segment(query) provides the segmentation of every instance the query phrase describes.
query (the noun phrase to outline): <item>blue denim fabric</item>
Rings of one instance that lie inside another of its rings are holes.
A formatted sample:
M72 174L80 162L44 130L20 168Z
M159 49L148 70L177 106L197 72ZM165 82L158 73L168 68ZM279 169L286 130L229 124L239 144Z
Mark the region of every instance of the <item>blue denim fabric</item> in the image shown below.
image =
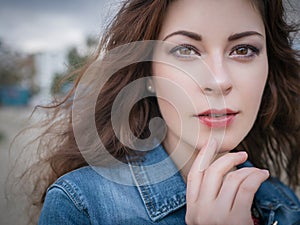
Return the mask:
M300 201L291 189L290 189L277 179L272 177L262 184L258 190L255 195L254 203L260 214L264 219L266 225L273 225L276 220L278 225L300 225ZM238 167L246 167L253 167L252 163L248 161Z
M133 185L125 185L109 180L97 172L98 168L93 168L89 166L78 169L62 176L55 183L49 187L39 221L39 225L53 225L59 224L70 225L72 224L89 225L146 225L150 224L165 225L169 224L174 225L185 224L185 196L186 186L181 176L178 172L173 173L176 168L171 160L166 160L167 166L163 168L156 167L157 171L149 170L147 166L157 163L164 159L168 159L168 156L162 146L158 147L147 153L142 161L135 162L128 165L128 170L121 171L119 175L125 177ZM254 203L264 219L266 225L270 225L277 221L279 225L295 225L300 224L300 202L292 191L276 179L272 178L262 184L260 188L256 194ZM174 174L166 179L157 183L150 181L157 178L162 171L166 174L168 170L172 170L170 174ZM252 166L250 161L240 166Z

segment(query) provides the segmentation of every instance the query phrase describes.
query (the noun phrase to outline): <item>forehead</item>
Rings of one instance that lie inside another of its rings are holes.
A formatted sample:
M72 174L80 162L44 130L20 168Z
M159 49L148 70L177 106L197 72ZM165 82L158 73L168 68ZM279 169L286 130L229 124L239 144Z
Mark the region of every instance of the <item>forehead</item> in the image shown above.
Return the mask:
M198 30L205 35L203 32L217 33L224 32L230 33L242 30L258 30L262 32L264 31L264 25L260 13L256 8L253 0L177 0L172 2L171 2L167 10L163 23L161 34L171 32L177 29L191 30L194 31Z

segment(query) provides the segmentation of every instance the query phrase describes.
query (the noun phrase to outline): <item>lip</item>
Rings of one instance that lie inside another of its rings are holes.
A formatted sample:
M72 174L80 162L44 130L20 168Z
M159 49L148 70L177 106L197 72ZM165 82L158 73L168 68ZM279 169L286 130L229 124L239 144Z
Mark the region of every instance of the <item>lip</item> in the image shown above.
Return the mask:
M209 127L219 128L226 127L230 126L236 117L239 113L239 111L237 111L229 109L220 109L222 110L215 109L211 109L200 113L197 116L200 122Z

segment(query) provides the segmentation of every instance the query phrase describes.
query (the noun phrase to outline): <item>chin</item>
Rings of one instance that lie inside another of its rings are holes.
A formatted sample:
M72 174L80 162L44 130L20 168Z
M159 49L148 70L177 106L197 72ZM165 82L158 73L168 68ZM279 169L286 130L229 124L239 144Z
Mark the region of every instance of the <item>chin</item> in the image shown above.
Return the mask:
M236 148L238 146L236 145L227 145L229 146L225 145L225 146L222 145L219 150L219 152L225 153L223 152L229 152Z
M228 152L233 150L239 145L242 140L243 139L233 140L235 139L228 140L224 139L224 140L219 142L220 147L219 150L221 152Z

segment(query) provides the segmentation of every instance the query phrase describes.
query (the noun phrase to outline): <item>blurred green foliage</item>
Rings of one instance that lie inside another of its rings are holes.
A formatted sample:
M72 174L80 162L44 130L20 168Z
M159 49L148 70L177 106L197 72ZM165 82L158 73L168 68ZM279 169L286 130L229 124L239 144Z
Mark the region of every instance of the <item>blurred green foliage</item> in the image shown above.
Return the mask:
M39 90L39 88L35 81L36 70L35 65L35 55L30 55L22 54L12 49L3 42L0 37L0 87L9 86L19 86L23 85L30 90L31 95L36 94Z
M77 78L78 74L75 73L70 76L70 74L74 71L75 71L84 65L88 59L89 55L88 51L85 53L80 52L77 47L74 46L68 50L66 58L67 62L67 70L64 72L57 72L54 74L51 86L51 94L53 95L62 94L66 94L76 78ZM97 39L90 36L86 38L85 48L87 49L91 49L89 50L95 49L98 43Z
M4 142L5 136L5 135L1 130L0 133L0 144L3 140Z

